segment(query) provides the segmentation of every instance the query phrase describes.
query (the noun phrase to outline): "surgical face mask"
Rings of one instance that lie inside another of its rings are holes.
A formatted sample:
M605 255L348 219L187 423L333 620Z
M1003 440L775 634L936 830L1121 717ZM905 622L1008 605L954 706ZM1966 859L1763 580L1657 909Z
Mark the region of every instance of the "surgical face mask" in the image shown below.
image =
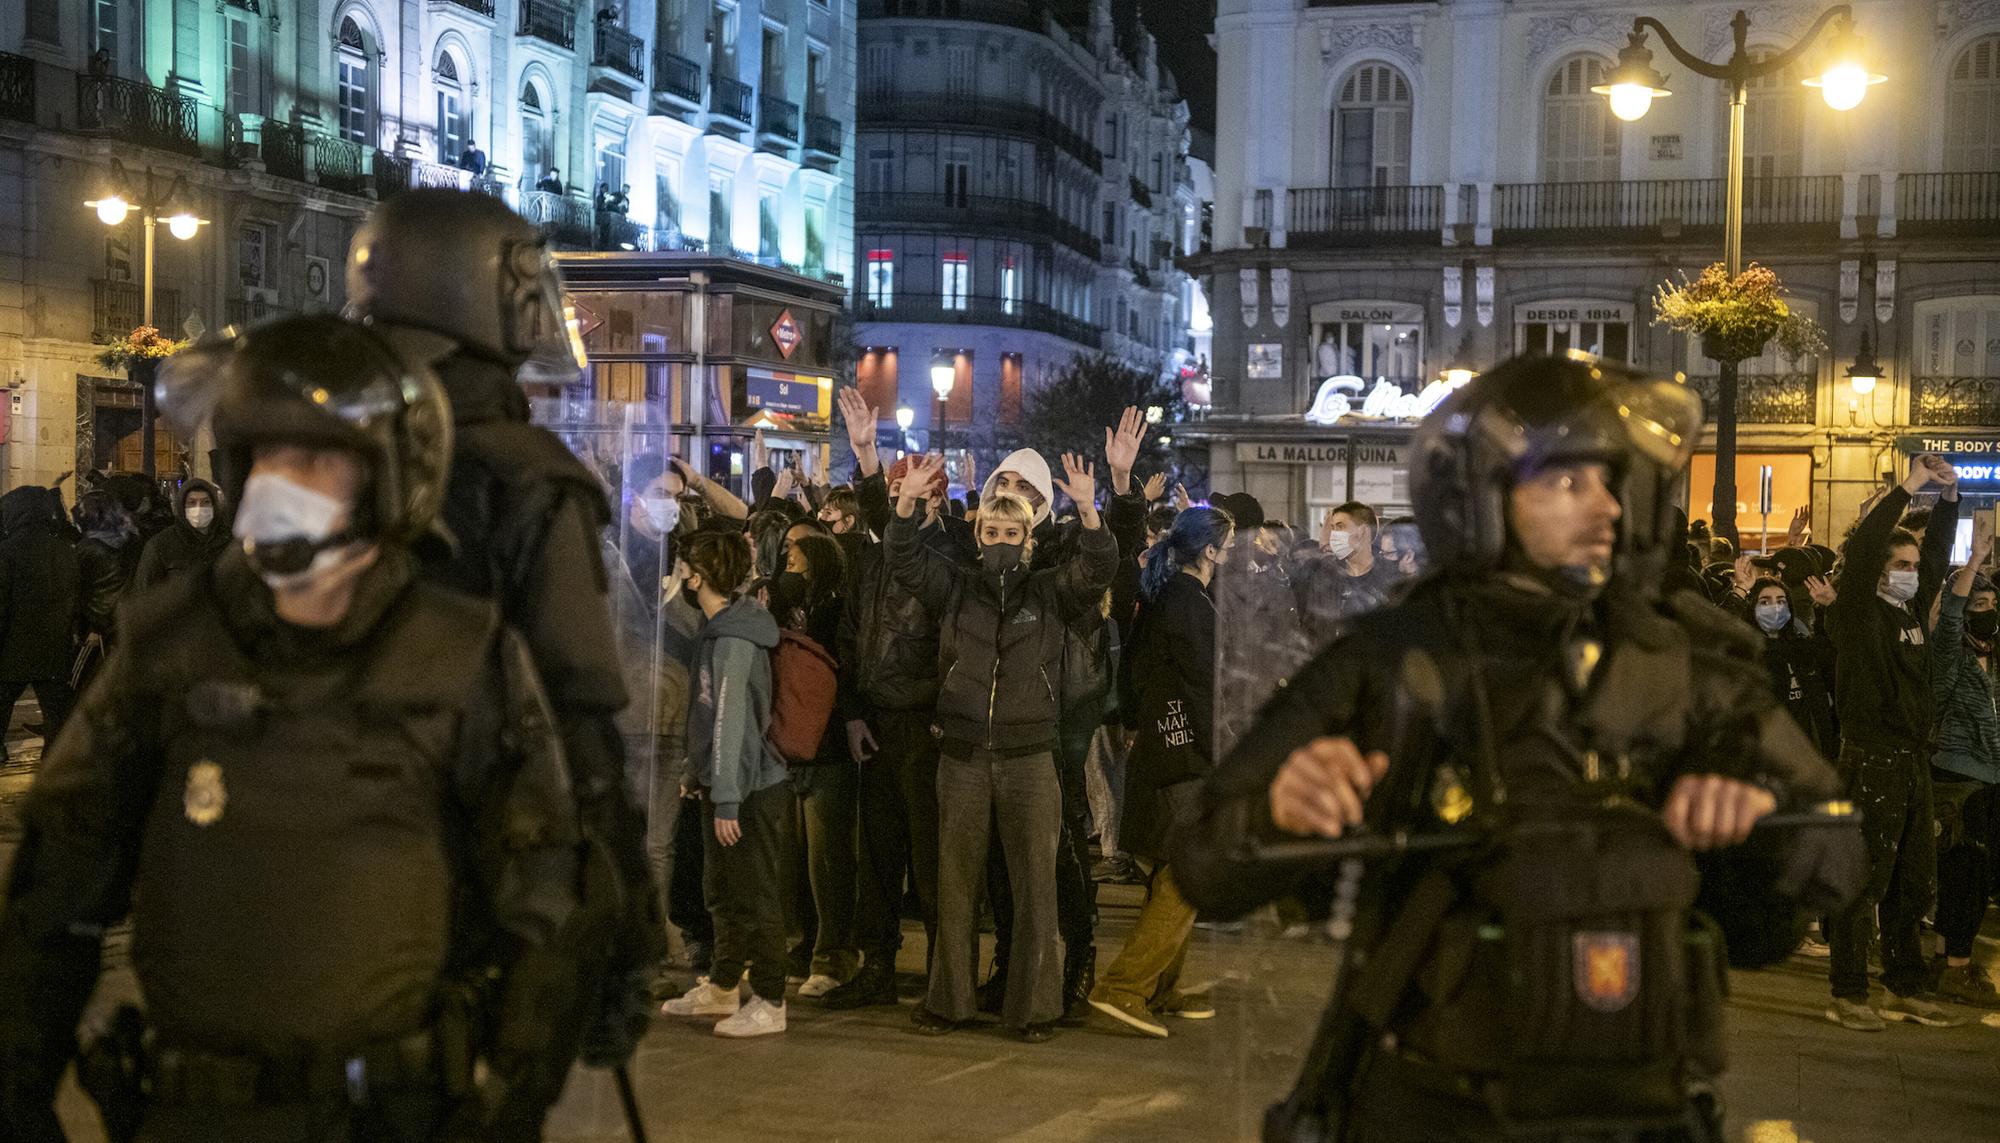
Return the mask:
M1767 633L1774 634L1783 629L1790 623L1791 617L1790 607L1786 602L1757 604L1754 610L1756 622L1761 629Z
M1023 557L1024 545L1019 543L991 543L982 545L980 552L983 570L990 574L999 575L1013 570L1020 565Z
M204 530L212 523L214 516L213 506L203 505L188 507L185 514L188 523L197 530Z
M232 535L242 541L252 566L274 591L303 587L343 563L355 538L345 527L349 505L276 474L253 474L247 479Z
M1914 570L1890 570L1884 573L1883 583L1879 590L1879 595L1886 600L1899 605L1907 603L1914 597L1918 584L1918 572Z
M1996 634L2000 634L2000 609L1966 613L1966 628L1969 634L1983 642L1991 642Z
M1351 533L1343 531L1334 531L1329 534L1328 551L1337 559L1347 559L1354 551L1353 539Z
M670 533L677 525L681 507L678 499L662 496L648 496L641 499L641 508L649 524L658 532L662 534Z

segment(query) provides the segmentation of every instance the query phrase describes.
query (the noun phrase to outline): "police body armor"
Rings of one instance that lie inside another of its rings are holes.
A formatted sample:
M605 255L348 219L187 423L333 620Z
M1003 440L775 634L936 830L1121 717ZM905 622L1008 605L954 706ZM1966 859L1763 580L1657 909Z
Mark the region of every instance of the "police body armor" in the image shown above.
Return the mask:
M160 1043L285 1058L346 1053L429 1026L454 957L455 910L473 873L469 821L460 819L449 798L456 750L496 638L497 619L491 606L420 584L407 586L364 646L341 651L342 670L280 669L250 662L233 640L207 576L184 578L134 602L126 620L135 640L172 628L146 667L152 693L169 696L160 718L166 762L149 812L134 889L135 962Z

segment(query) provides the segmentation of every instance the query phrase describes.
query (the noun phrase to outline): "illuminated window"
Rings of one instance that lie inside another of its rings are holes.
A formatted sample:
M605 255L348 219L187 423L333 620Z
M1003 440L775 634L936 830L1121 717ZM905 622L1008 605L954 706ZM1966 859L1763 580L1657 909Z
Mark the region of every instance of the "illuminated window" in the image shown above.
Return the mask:
M969 260L964 252L950 252L941 257L941 287L942 305L944 309L962 311L967 309L969 289Z
M1000 287L1003 314L1015 314L1020 307L1020 275L1015 263L1015 259L1011 255L1005 257L1001 271Z
M894 292L894 257L892 249L873 249L868 252L867 293L869 303L876 308L892 308Z

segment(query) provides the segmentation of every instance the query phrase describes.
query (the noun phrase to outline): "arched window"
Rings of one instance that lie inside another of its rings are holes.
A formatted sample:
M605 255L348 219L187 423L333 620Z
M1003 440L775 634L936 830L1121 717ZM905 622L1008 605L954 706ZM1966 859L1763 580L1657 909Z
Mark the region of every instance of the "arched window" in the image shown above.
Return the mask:
M1364 64L1350 73L1341 87L1333 118L1334 185L1346 188L1408 185L1412 100L1409 86L1402 74L1386 64Z
M1949 72L1945 117L1945 170L1955 172L1986 172L2000 169L2000 35L1989 35L1967 46L1956 58Z
M1591 87L1600 83L1605 66L1595 57L1577 56L1556 68L1544 95L1542 155L1543 179L1549 182L1610 182L1620 178L1620 141L1618 120L1611 114L1604 98L1591 92Z
M437 99L436 131L438 144L438 160L443 163L456 163L466 148L471 133L465 113L464 93L456 61L451 51L442 51L438 55L434 77Z
M337 94L337 130L341 138L359 144L371 144L371 119L373 76L372 58L361 29L351 17L344 18L339 29L335 51Z
M532 184L542 176L553 163L553 150L550 131L550 113L544 106L537 83L529 82L524 84L520 99L522 123L522 177L525 184Z

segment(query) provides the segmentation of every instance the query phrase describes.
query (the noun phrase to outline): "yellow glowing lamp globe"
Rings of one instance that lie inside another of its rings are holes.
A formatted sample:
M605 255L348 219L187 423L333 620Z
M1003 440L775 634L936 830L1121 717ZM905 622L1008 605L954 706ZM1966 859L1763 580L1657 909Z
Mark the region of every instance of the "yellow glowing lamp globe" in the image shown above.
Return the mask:
M1610 111L1620 120L1630 122L1639 120L1647 113L1656 91L1646 85L1625 83L1612 85L1608 91Z
M192 239L199 231L201 220L191 214L183 212L170 216L167 220L169 232L175 239L184 241Z
M1831 65L1817 77L1809 77L1803 81L1806 86L1818 88L1826 104L1834 110L1844 111L1853 109L1860 104L1870 86L1886 81L1886 76L1872 73L1862 64L1848 59Z
M129 202L121 196L115 194L84 204L94 208L101 222L109 226L119 226L126 218L132 208Z

